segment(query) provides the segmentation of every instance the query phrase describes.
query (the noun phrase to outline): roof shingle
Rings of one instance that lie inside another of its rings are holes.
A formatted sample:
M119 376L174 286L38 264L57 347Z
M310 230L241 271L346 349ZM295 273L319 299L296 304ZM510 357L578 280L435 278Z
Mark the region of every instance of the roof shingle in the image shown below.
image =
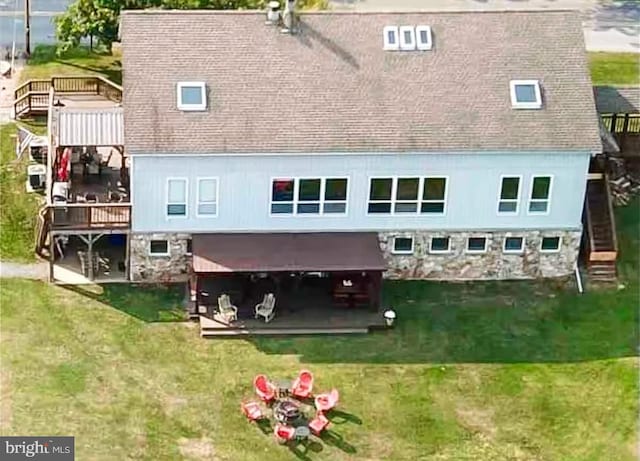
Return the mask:
M600 150L599 129L579 16L574 12L370 13L307 13L300 15L300 31L294 35L282 34L278 28L265 25L263 12L167 11L136 11L123 13L121 26L124 78L125 138L130 153L392 152L506 150ZM432 27L434 46L432 51L394 52L383 50L382 30L385 25L424 25ZM509 84L510 79L539 79L543 90L543 110L513 110L510 105ZM208 111L182 113L176 107L176 84L180 81L206 81L208 92Z

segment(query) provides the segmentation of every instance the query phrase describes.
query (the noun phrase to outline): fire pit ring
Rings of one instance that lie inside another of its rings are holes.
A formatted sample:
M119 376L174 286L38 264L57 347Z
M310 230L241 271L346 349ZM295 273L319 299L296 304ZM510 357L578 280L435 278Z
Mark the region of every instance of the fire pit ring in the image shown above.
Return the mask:
M300 411L299 405L293 401L288 399L284 399L278 401L274 404L273 411L274 416L276 420L282 423L290 423L295 421L299 419L302 415Z

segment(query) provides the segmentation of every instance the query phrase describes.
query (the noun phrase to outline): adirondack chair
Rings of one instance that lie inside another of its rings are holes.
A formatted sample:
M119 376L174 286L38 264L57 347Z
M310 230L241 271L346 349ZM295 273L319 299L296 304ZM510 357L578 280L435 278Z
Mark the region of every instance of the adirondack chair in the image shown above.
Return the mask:
M277 423L276 424L274 429L274 433L278 442L282 444L293 439L295 435L295 428L283 424Z
M254 422L260 419L265 418L265 415L257 402L249 401L251 402L242 403L240 408L250 422Z
M254 379L254 388L256 393L260 398L262 400L266 402L270 401L274 399L276 395L276 389L275 385L268 381L267 377L264 375L257 375Z
M299 375L294 381L292 387L292 394L297 397L305 398L310 396L313 388L313 376L311 372L307 370L301 370Z
M326 429L330 422L322 412L318 410L314 419L309 422L308 426L312 433L318 436Z
M314 401L316 409L323 412L328 411L332 409L337 405L339 398L339 394L337 389L333 389L327 394L321 394L317 396Z
M218 299L218 308L221 315L229 322L237 320L237 307L231 304L230 300L229 295L223 294Z
M255 306L255 318L264 317L266 323L270 322L274 318L275 314L275 296L273 293L269 293L264 296L263 301Z

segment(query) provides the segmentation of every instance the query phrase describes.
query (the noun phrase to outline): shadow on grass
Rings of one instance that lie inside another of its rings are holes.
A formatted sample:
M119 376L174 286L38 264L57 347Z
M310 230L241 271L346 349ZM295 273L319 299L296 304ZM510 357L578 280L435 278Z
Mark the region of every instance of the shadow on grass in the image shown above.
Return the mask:
M96 285L70 285L64 287L73 292L100 302L145 322L172 322L186 320L186 314L182 304L184 296L184 284L164 285L103 284L95 290Z
M121 86L122 80L122 76L121 63L119 60L113 62L113 65L99 65L89 66L68 61L62 60L57 60L55 61L61 64L79 69L90 72L100 73L113 82Z
M350 423L358 425L362 425L362 420L356 415L339 410L333 409L326 413L327 418L329 419L332 424L339 425L347 423Z

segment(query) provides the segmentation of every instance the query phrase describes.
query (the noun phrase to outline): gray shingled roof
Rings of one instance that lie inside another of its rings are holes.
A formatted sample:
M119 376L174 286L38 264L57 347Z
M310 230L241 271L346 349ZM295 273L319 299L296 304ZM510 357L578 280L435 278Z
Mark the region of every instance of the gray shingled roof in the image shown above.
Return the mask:
M600 150L599 130L579 15L574 12L362 13L307 13L300 16L300 32L292 37L264 24L263 12L151 11L123 13L121 27L124 74L125 137L129 153L322 152L360 151L371 152L505 150ZM433 51L393 52L383 50L382 30L385 25L422 25L432 26L434 45ZM510 105L509 84L510 79L540 79L544 105L542 110L513 110ZM176 108L176 83L180 81L206 81L208 88L208 110L203 113L182 113Z
M596 105L598 112L602 114L619 113L617 114L633 113L635 114L640 113L640 86L623 87L601 86L595 86L594 90Z

